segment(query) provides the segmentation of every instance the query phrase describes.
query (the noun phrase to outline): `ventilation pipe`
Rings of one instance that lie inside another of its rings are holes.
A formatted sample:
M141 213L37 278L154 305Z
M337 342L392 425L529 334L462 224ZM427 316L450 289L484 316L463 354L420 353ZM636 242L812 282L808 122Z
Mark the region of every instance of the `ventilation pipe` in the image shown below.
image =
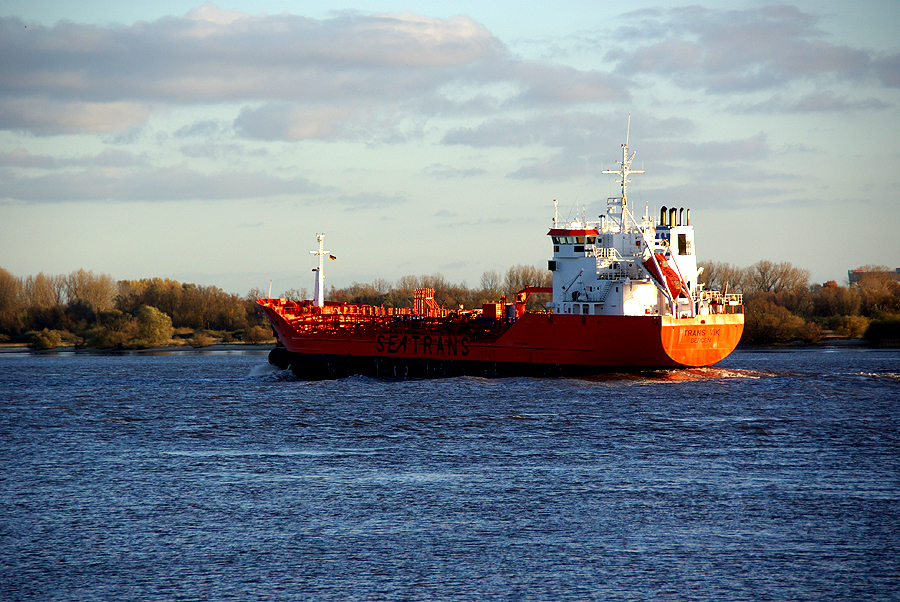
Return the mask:
M686 226L690 226L690 210L689 207L686 211Z
M672 207L669 211L669 225L671 226L676 226L676 222L677 208Z
M679 212L678 223L679 226L685 225L684 222L684 208L680 208Z
M667 209L666 205L661 207L660 220L660 225L663 226L668 226L667 219Z

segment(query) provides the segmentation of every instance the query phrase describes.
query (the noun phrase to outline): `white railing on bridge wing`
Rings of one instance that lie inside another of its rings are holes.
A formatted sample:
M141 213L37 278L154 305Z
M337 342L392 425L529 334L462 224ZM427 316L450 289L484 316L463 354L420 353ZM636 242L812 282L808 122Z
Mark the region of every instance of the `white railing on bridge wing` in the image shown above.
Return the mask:
M719 291L702 291L705 293L709 294L709 300L714 303L722 304L741 305L743 304L743 295L730 293L724 295ZM695 300L698 300L698 296L695 294Z
M608 247L595 247L593 250L584 252L586 256L593 256L600 259L622 260L623 258L617 249Z

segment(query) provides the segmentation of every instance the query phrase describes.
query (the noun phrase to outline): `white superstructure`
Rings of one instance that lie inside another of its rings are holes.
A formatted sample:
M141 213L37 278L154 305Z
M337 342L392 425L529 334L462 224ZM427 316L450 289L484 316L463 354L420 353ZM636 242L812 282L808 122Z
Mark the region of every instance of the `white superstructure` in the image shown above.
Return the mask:
M629 157L627 137L618 171L602 172L619 175L622 192L621 196L607 199L607 210L596 222L577 221L561 224L555 215L550 233L555 253L547 266L552 271L553 291L552 312L560 314L602 315L672 315L680 317L691 317L699 313L708 313L711 294L701 290L697 282L698 272L689 210L661 207L660 221L654 222L646 213L639 222L630 214L627 197L627 187L629 174L644 172L630 169L634 154Z

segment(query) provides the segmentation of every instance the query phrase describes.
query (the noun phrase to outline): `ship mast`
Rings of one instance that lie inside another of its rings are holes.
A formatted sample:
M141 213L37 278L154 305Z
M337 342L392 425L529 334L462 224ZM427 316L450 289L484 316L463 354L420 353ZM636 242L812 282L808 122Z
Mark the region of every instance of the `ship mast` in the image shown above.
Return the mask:
M324 306L325 285L324 266L324 257L330 253L324 250L324 233L316 235L318 246L318 251L310 251L310 254L318 255L318 267L312 270L316 272L314 294L314 305L320 308Z
M622 146L622 160L616 162L622 166L618 171L604 170L602 174L614 174L620 176L621 179L616 182L621 182L622 193L621 197L622 213L622 220L621 227L623 232L627 231L626 224L626 220L628 215L627 206L627 184L629 181L628 176L633 173L645 173L644 170L631 170L630 166L634 158L636 153L633 153L629 158L628 153L628 143L630 135L630 126L631 114L629 113L627 130L626 135L626 141Z

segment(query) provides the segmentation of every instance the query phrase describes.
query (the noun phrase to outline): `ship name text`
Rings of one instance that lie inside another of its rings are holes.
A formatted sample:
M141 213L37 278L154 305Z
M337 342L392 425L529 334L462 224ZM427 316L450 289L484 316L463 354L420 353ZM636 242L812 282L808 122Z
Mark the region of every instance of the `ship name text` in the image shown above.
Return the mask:
M402 353L409 353L436 356L465 356L469 355L468 338L451 336L444 337L440 336L433 337L429 335L402 335L392 334L388 336L378 333L376 340L376 352L381 353L395 354Z
M685 329L682 335L688 338L690 343L711 343L714 337L718 337L720 333L720 328L712 328L708 329Z

